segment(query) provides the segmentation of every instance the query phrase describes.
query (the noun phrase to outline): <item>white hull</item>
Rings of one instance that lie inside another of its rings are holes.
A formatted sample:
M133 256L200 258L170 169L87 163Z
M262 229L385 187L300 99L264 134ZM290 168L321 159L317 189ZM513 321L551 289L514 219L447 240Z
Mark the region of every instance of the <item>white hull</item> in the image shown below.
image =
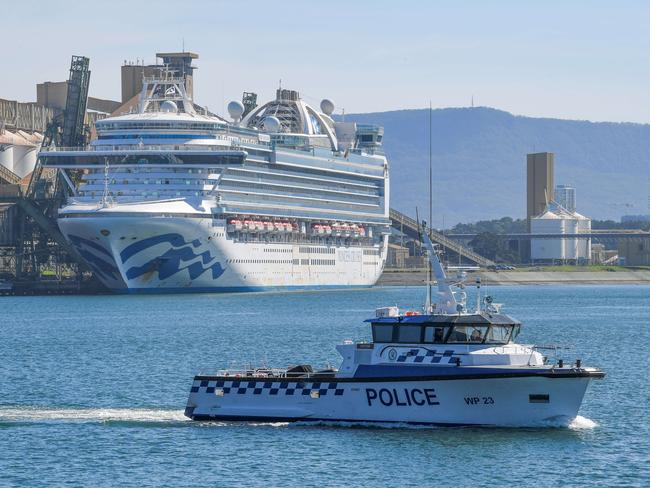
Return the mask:
M464 379L380 381L349 380L286 380L274 382L270 379L239 378L239 386L232 387L233 380L195 378L185 414L196 420L297 421L392 422L435 425L464 425L531 426L549 424L567 424L576 417L590 379L588 376L560 378L556 377L526 376L527 377ZM548 395L547 402L539 395Z
M271 289L302 289L330 287L373 286L381 274L386 259L386 241L380 246L329 246L306 243L238 242L227 237L225 221L214 220L210 217L141 217L104 215L89 217L60 218L58 222L62 232L81 254L97 276L109 289L119 292L154 292L249 291ZM363 253L371 249L375 254Z

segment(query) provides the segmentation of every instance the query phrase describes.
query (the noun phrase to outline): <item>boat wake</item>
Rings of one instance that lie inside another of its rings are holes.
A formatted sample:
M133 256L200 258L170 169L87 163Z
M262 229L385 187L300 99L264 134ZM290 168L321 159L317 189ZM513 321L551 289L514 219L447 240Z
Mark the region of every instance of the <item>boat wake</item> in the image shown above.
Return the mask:
M0 423L18 423L63 422L97 423L120 422L174 424L191 422L183 415L183 411L177 410L151 409L109 408L60 408L22 407L11 406L13 407L0 407Z
M486 429L508 429L553 428L567 428L570 430L586 430L596 428L599 424L589 419L578 415L575 419L561 418L551 419L534 425L516 426L455 426L415 424L404 422L375 422L359 421L355 422L347 421L300 421L292 424L298 426L312 426L333 427L356 428L387 429L413 429L417 430L438 429L461 428Z

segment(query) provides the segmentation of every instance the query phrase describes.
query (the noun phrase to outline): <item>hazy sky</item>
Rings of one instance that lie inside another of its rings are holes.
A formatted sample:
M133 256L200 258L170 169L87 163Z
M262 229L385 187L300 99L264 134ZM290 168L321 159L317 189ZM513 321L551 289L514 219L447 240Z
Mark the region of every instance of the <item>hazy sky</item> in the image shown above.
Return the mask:
M187 49L200 54L195 85L195 101L220 113L230 99L240 99L242 91L256 91L263 101L272 96L281 78L283 87L297 89L311 103L328 96L349 113L425 107L430 99L435 107L468 106L473 94L476 105L491 106L521 115L650 123L650 2L636 1L405 1L232 1L123 1L47 2L0 0L4 68L0 74L0 98L35 101L36 82L65 80L72 53L91 57L91 95L102 98L120 99L120 65L126 60L142 59L153 64L155 52L181 50L183 38Z

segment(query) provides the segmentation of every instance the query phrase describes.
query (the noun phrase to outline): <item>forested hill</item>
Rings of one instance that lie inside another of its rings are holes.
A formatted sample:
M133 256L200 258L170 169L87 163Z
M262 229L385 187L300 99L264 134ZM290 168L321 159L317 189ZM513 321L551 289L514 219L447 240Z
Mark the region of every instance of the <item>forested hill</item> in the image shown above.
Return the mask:
M458 222L469 222L508 216L519 218L525 216L525 174L527 153L548 151L556 154L556 183L576 186L578 211L593 218L618 219L622 214L647 213L648 197L650 186L650 125L627 123L609 123L524 117L491 108L438 108L432 112L435 217L434 224L441 228L444 219L446 228ZM385 126L384 147L390 162L392 183L391 206L412 215L417 205L422 216L428 207L428 109L347 115L345 120L366 123L375 123Z

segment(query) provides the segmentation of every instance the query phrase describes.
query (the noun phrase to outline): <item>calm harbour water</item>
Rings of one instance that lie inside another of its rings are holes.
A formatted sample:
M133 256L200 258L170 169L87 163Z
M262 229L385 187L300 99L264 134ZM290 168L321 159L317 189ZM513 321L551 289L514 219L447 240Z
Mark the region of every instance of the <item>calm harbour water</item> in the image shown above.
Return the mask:
M569 428L522 429L470 428L373 428L361 426L314 426L281 424L193 423L182 416L193 374L251 362L283 366L290 363L339 364L334 345L345 339L369 339L369 327L362 321L373 315L375 307L395 304L415 308L422 302L423 290L414 288L384 288L339 292L272 294L61 297L0 297L0 486L260 486L346 485L351 486L499 486L513 484L544 486L650 486L650 286L521 286L490 288L496 302L506 302L506 312L525 322L519 342L572 346L564 355L566 360L582 359L584 364L602 367L607 373L605 380L592 382L577 421Z

